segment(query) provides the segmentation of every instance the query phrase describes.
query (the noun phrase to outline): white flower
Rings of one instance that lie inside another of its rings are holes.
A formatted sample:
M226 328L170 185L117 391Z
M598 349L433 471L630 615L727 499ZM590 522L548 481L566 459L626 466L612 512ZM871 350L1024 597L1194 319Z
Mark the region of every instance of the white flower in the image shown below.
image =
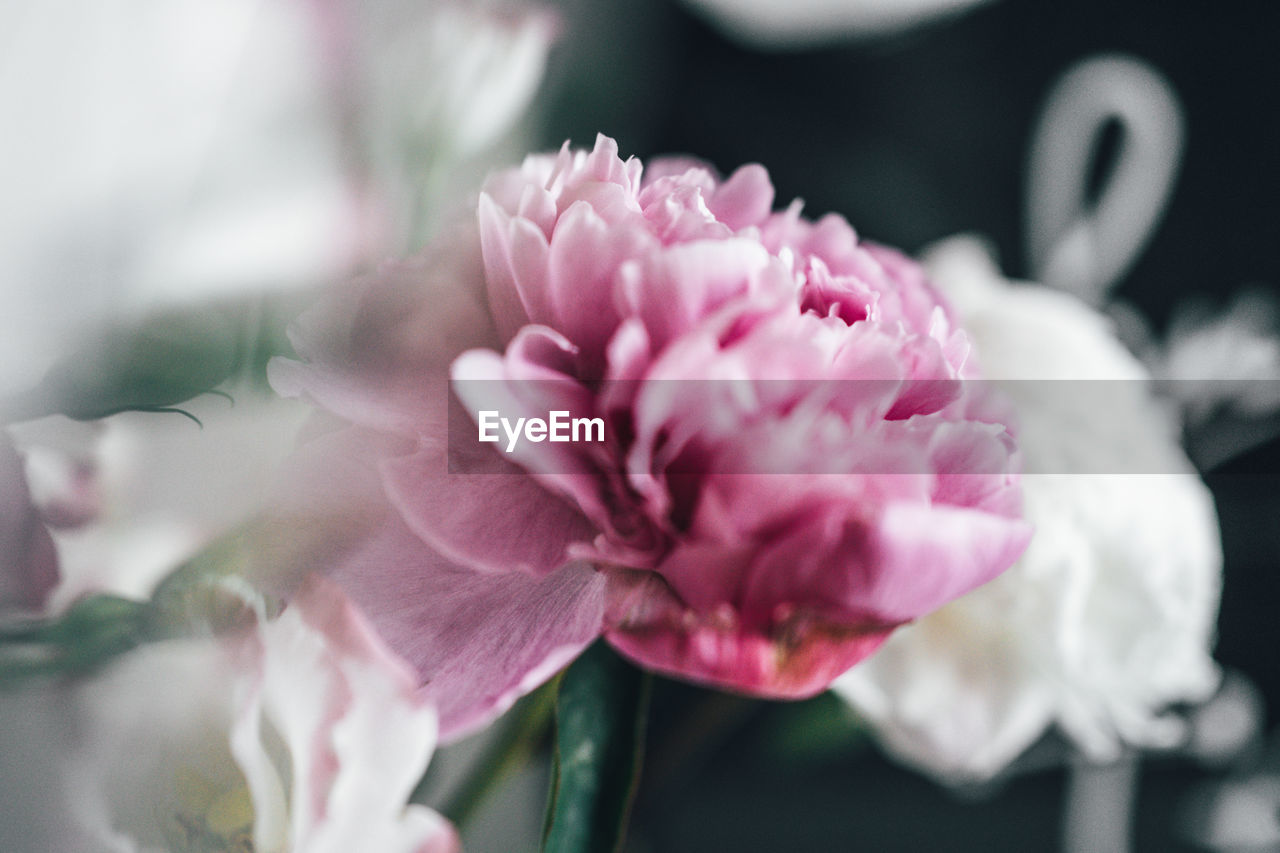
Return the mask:
M928 21L958 13L988 0L794 0L785 4L772 0L686 0L687 4L704 15L727 34L747 44L758 47L787 49L801 48L845 39L897 32Z
M1020 562L998 579L894 634L878 653L840 678L835 688L869 722L890 752L932 774L951 781L989 777L1002 769L1055 723L1092 759L1114 758L1123 744L1169 746L1183 734L1177 720L1161 714L1170 703L1205 699L1219 679L1210 651L1220 590L1221 553L1212 498L1175 442L1170 418L1152 397L1146 371L1114 337L1105 318L1066 293L1004 280L981 248L970 241L953 240L937 248L929 260L930 272L961 315L986 375L1003 382L1019 411L1019 440L1025 454L1024 509L1037 532Z
M444 853L457 850L457 836L446 821L427 807L405 804L435 748L437 723L435 711L415 698L414 679L403 662L391 655L337 589L319 580L306 588L277 619L261 622L251 634L234 638L164 641L131 653L79 690L80 742L67 765L67 796L75 823L104 850L132 853L251 850L260 853L350 853L359 849L389 853Z

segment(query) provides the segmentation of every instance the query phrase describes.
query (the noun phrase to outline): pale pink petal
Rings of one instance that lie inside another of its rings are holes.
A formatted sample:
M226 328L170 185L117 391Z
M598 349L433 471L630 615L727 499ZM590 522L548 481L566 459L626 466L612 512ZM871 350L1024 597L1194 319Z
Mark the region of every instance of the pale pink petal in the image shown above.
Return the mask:
M658 350L681 335L691 331L716 310L734 301L754 297L764 300L780 301L787 296L789 282L780 265L757 242L736 238L722 241L706 240L678 245L627 263L620 268L616 297L620 314L639 318L648 330L654 349Z
M547 297L547 258L549 250L547 237L536 224L524 218L511 216L487 195L481 195L479 207L480 233L484 264L487 299L501 341L509 340L522 325L531 322L544 322L550 319L552 312Z
M450 560L483 572L517 571L543 577L566 563L569 544L594 539L596 529L578 509L547 489L489 447L483 450L484 468L468 465L468 473L449 473L448 462L438 446L428 446L414 455L388 460L383 466L387 495L416 534Z
M453 364L454 389L464 408L461 416L455 414L449 434L449 470L455 473L528 472L549 492L563 497L597 524L606 523L609 513L600 496L601 466L609 462L600 443L517 440L514 446L506 430L522 418L548 420L550 412L567 412L567 418L598 416L590 390L562 370L573 351L567 340L551 330L529 325L513 340L505 357L483 350L464 353ZM509 424L489 430L498 441L479 442L480 412L499 413Z
M760 225L770 214L774 199L774 189L764 167L758 164L749 164L739 168L722 184L715 190L708 201L709 210L721 221L735 231L749 226Z
M451 229L436 246L418 258L384 265L377 272L351 285L351 292L327 296L290 326L290 338L300 360L274 358L267 372L275 390L285 397L302 397L357 424L411 435L439 419L447 399L445 369L456 353L470 347L496 345L497 335L481 291L474 285L480 269L478 240L474 227ZM471 246L473 251L445 252L449 244L455 248Z
M0 432L0 607L13 606L37 610L43 607L49 594L58 583L58 559L51 536L32 501L21 457L5 435Z
M436 712L417 695L415 675L404 661L392 654L337 587L321 578L307 584L280 618L262 627L267 683L266 699L281 736L288 742L304 731L307 739L294 746L305 751L294 754L294 844L299 853L342 853L359 848L416 853L423 850L454 850L457 844L456 832L437 814L419 805L405 806L436 745L437 723ZM300 675L322 683L328 690L313 706L305 698L308 682L290 683ZM305 803L297 802L300 783L315 795L315 813L309 814ZM305 724L317 708L322 712L315 727Z
M635 256L657 242L642 228L637 228L631 223L612 225L601 216L597 208L585 201L577 201L560 217L551 240L548 262L547 297L553 307L548 320L594 362L589 367L599 371L599 360L608 339L618 322L611 288L619 266L627 258Z
M887 506L877 523L869 545L870 558L860 583L851 583L844 604L888 621L904 621L923 615L989 581L1014 562L1029 543L1032 531L1028 523L969 508L897 502Z
M573 563L539 579L520 572L483 573L451 564L403 526L393 521L329 575L346 590L391 648L415 667L425 685L421 694L439 709L441 737L450 741L479 728L507 709L519 697L553 676L601 633L604 579L589 566Z

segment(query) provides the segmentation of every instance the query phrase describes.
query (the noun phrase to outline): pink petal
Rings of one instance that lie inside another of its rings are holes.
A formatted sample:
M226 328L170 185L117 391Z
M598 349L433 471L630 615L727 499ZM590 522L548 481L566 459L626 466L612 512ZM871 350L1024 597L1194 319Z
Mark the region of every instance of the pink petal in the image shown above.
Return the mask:
M718 219L736 231L749 226L762 224L771 212L775 194L766 169L758 164L748 164L739 168L722 184L717 188L708 201L708 206Z
M0 608L9 605L39 610L58 581L58 559L51 536L32 503L21 457L4 435L0 435Z
M598 573L585 564L570 564L541 579L517 572L490 574L474 572L451 564L402 525L392 521L330 575L358 605L391 648L415 667L425 684L421 694L439 709L442 740L456 739L485 725L568 663L600 634L604 603L604 582Z
M509 340L520 327L530 322L548 322L551 318L551 309L547 299L547 238L536 224L526 219L511 216L487 195L481 194L479 206L480 233L488 302L500 341Z
M627 258L636 256L656 241L645 229L630 222L612 226L586 201L578 201L569 207L557 224L550 243L547 297L552 305L552 312L547 321L568 337L594 362L599 362L607 339L619 322L613 302L612 283L620 264ZM598 374L600 364L590 365Z
M595 529L582 513L490 448L486 447L484 469L472 468L470 473L450 473L442 447L426 444L422 450L410 456L389 460L383 464L384 480L388 497L413 531L452 562L486 572L516 571L544 577L568 560L566 550L571 543L594 539Z
M531 326L523 328L509 347L506 357L484 350L465 353L453 363L454 389L465 410L452 422L449 436L450 470L461 473L530 472L547 491L564 497L598 525L606 524L609 514L600 494L601 465L606 463L601 445L588 443L523 441L507 453L507 440L500 430L498 443L480 444L476 424L480 411L495 411L512 422L520 418L547 418L551 411L568 411L570 417L595 417L597 413L589 389L556 368L555 362L572 353L569 342L551 330ZM458 464L463 457L469 461L465 471Z
M618 309L623 316L635 316L643 323L656 350L690 330L709 314L732 300L763 292L780 294L785 283L766 272L774 262L758 242L735 238L717 241L707 240L676 245L625 264L619 269Z
M769 629L742 623L727 609L698 612L685 608L656 575L631 573L631 577L611 584L608 624L605 635L610 644L621 653L646 668L699 683L768 698L796 699L811 696L827 688L833 679L872 653L884 641L892 627L879 624L842 625L805 617L790 618Z
M886 506L868 545L874 555L860 584L850 588L844 604L888 621L905 621L924 615L994 578L1014 563L1027 546L1033 529L1025 521L997 516L985 511L958 507L899 502Z

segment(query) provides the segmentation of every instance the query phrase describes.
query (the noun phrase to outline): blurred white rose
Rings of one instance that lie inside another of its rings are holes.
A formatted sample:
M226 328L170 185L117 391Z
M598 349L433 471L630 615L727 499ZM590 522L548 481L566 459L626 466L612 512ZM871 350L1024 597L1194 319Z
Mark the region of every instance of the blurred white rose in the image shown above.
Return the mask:
M928 258L929 271L962 317L986 376L1003 381L1019 412L1025 513L1037 531L1023 558L1002 577L894 634L880 651L837 681L835 688L871 725L890 753L948 782L991 777L1056 723L1092 760L1114 759L1124 744L1170 746L1184 734L1180 722L1163 713L1170 703L1205 699L1217 685L1218 671L1210 656L1221 583L1221 553L1213 500L1176 443L1171 419L1152 397L1147 372L1114 337L1106 319L1067 293L1004 280L979 244L959 238L939 246Z
M846 39L890 34L930 21L959 13L988 0L793 0L784 4L773 0L686 0L686 3L731 37L754 47L777 49L799 49Z
M232 0L211 4L190 0L108 0L90 7L66 0L7 3L0 12L0 124L22 131L6 134L0 146L0 272L4 273L0 390L29 385L69 341L96 323L125 320L157 304L315 280L343 271L352 259L359 232L323 90L318 83L319 58L303 4L264 0Z
M228 637L162 641L133 651L84 683L63 689L63 707L70 709L75 722L62 721L68 741L44 741L33 759L47 799L0 803L5 825L25 825L25 836L9 836L13 853L45 853L34 839L56 838L66 853L184 853L199 850L253 850L263 853L345 853L372 849L382 853L452 853L458 849L457 834L441 816L422 806L406 804L436 745L436 711L415 698L414 679L404 663L390 654L337 589L320 580L309 587L279 617ZM3 695L9 710L38 713L38 692ZM0 760L23 746L0 737ZM39 735L55 732L19 721L20 727ZM50 791L49 777L61 779L61 790Z

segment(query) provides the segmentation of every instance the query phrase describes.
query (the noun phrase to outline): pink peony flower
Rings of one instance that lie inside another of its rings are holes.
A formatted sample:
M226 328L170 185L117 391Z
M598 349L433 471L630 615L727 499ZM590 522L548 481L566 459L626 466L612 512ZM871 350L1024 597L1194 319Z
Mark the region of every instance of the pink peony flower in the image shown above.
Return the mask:
M697 162L620 160L615 142L601 135L592 152L564 150L492 176L480 197L478 223L461 224L418 259L389 265L303 318L293 332L300 361L274 361L271 380L282 394L306 396L350 425L321 435L301 450L293 494L305 496L311 510L360 518L364 539L332 553L330 569L399 652L418 666L450 737L481 724L564 665L599 635L643 667L769 698L810 696L875 649L898 626L993 578L1018 558L1030 534L1020 518L1014 444L997 408L972 385L967 342L917 266L890 249L862 245L841 217L804 220L798 203L778 213L765 169L746 165L722 182ZM602 441L481 443L476 418L489 409L512 421L563 411L603 421Z

